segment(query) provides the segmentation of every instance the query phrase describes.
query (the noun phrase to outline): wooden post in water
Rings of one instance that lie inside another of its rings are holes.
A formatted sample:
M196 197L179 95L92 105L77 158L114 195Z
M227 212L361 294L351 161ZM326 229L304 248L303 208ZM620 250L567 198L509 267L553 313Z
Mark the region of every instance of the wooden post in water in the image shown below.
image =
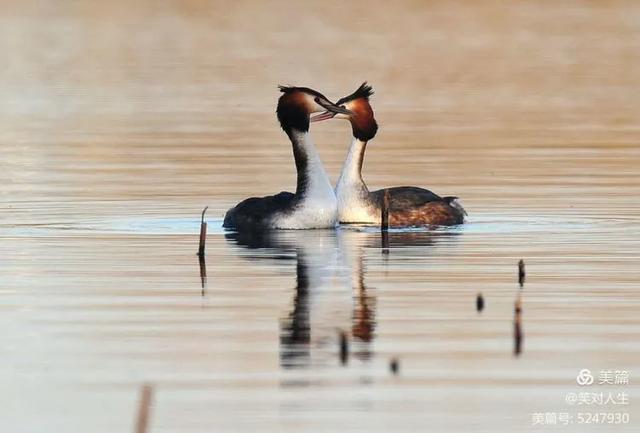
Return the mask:
M389 220L389 212L390 194L388 188L384 192L382 205L381 210L381 225L382 251L383 254L389 254L389 240L388 236Z
M520 287L522 288L524 284L526 276L525 268L525 264L523 260L521 259L518 264L518 278Z
M135 433L147 433L149 424L150 412L151 400L152 402L153 387L149 384L145 384L142 388L140 398L135 429Z
M207 223L204 221L205 213L208 208L208 206L207 206L203 209L201 219L200 234L199 243L198 256L203 257L204 257L205 253L205 249L207 230Z

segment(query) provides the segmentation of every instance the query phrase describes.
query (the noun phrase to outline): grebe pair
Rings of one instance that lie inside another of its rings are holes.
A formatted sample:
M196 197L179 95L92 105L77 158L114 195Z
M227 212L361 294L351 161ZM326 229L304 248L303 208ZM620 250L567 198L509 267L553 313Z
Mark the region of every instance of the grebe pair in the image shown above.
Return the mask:
M302 87L279 87L283 93L278 102L277 113L281 126L292 142L297 172L297 184L296 193L282 192L276 195L259 198L249 198L228 211L222 227L240 230L332 228L338 223L380 223L382 202L386 189L370 192L363 181L361 172L367 142L374 138L378 128L369 99L374 90L364 82L354 93L342 98L334 104L317 91ZM441 197L425 189L414 187L390 187L389 222L391 227L462 224L466 213L455 197ZM346 119L352 124L353 139L337 185L334 192L308 131L310 123L326 120L331 118ZM310 114L323 112L311 118Z

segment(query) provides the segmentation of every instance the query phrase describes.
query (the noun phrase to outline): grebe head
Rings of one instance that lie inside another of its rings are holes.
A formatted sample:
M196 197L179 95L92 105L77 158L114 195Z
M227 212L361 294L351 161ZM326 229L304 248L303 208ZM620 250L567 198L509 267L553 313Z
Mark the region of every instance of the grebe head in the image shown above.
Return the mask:
M279 99L277 109L277 115L282 128L289 134L293 129L303 132L307 132L309 128L310 114L318 112L328 112L334 114L342 114L346 115L351 114L349 110L340 107L330 101L322 94L312 89L304 87L293 87L279 86L280 91L284 94Z
M347 110L351 114L332 112L328 110L318 115L311 118L312 122L333 118L349 120L352 126L353 136L358 139L364 141L368 141L374 138L377 132L378 126L374 116L373 110L369 102L369 97L374 93L371 86L364 82L356 91L351 94L340 99L336 103L339 107Z

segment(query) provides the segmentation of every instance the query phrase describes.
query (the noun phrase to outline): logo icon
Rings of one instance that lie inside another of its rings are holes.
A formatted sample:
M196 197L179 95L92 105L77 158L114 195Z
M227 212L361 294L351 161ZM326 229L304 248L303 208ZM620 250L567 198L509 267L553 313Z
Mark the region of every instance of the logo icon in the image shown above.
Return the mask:
M578 385L583 386L587 386L593 384L594 380L594 378L589 369L581 369L576 379Z
M570 405L575 405L578 401L578 394L574 393L568 393L567 395L566 393L565 399L566 403Z

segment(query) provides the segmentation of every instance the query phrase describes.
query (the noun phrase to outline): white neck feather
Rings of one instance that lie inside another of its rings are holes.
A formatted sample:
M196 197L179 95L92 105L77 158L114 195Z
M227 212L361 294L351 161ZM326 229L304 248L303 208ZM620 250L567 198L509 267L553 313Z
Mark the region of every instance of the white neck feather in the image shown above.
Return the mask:
M337 184L337 190L348 187L357 186L362 186L366 187L362 179L361 171L366 145L366 143L358 139L354 138L350 147Z
M348 152L340 177L336 186L336 193L339 221L344 222L376 222L376 215L372 215L372 211L368 203L369 192L366 185L363 181L361 171L367 143L358 139L354 138Z
M335 195L330 181L309 132L302 132L294 131L291 138L306 157L306 168L307 184L305 194L305 199L335 199Z
M294 154L298 171L298 180L296 193L300 201L295 211L275 216L272 222L272 227L276 228L289 229L328 228L334 227L337 221L337 205L335 193L315 147L308 132L292 131L290 135L294 148Z

